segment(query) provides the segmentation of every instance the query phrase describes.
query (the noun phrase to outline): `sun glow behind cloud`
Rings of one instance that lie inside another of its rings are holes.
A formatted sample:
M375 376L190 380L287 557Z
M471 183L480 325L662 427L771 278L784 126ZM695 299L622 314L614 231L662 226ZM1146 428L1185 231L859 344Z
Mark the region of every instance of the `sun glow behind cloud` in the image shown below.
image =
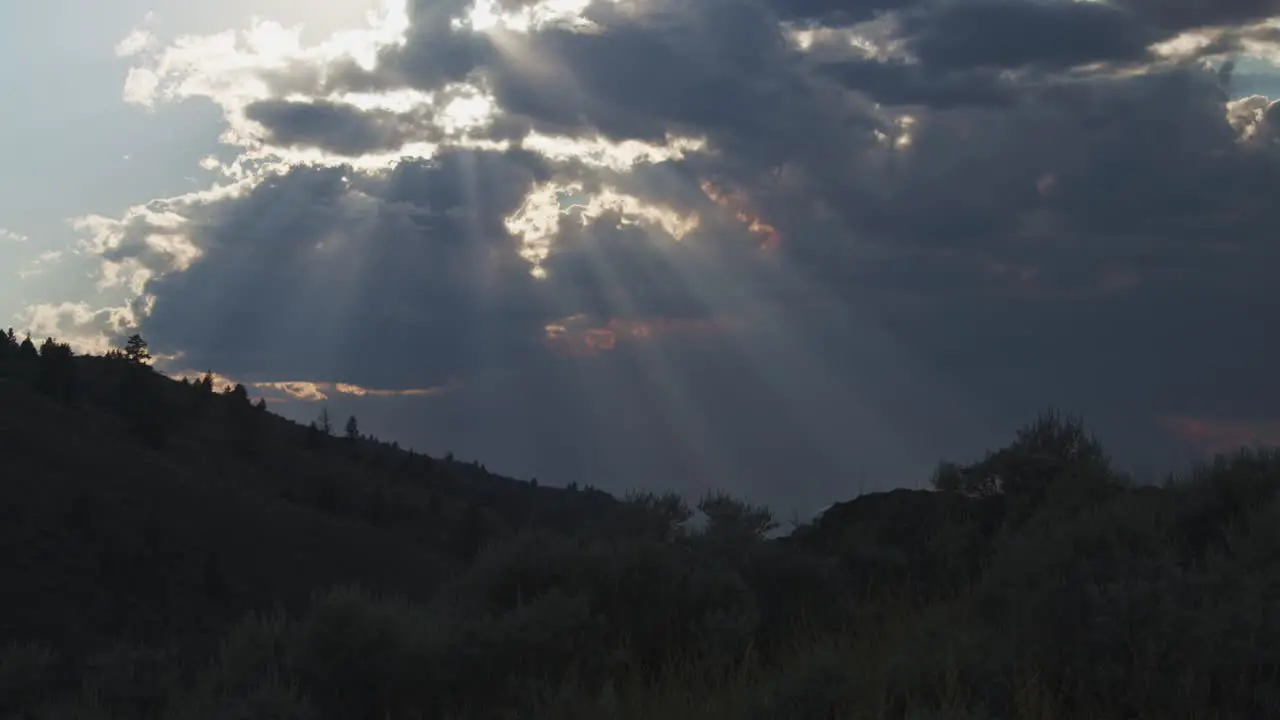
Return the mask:
M241 115L246 104L275 95L269 76L310 68L322 81L325 68L344 58L367 70L374 68L380 49L402 43L409 24L405 0L388 0L381 12L369 15L366 28L339 32L312 46L302 43L302 26L286 27L272 20L256 19L247 31L229 30L212 35L181 35L162 48L149 30L136 30L118 44L116 54L137 59L125 80L124 101L153 109L160 102L175 102L194 97L208 98L221 106L230 120ZM253 144L243 134L242 123L232 123L222 141L237 145Z
M515 144L553 161L624 173L638 165L680 160L707 150L707 138L669 135L664 143L553 135L532 131L515 142L485 139L484 131L504 112L478 75L431 92L401 88L361 92L318 93L335 61L347 60L366 70L375 70L379 51L405 42L410 21L405 0L391 0L368 18L367 27L334 34L316 44L304 44L300 29L265 20L255 20L248 30L177 38L166 45L158 40L150 23L119 41L117 54L137 61L125 88L127 100L149 107L190 98L206 98L222 107L228 123L223 141L242 150L230 161L209 160L206 166L235 181L230 187L245 191L273 174L301 164L350 165L355 171L383 171L406 158L433 158L445 147L504 150ZM380 110L403 115L425 113L432 128L444 135L440 140L408 139L400 147L343 157L317 147L282 147L266 141L261 128L243 116L246 105L265 99L337 102L363 110ZM456 28L481 33L532 33L552 25L590 32L590 23L582 17L590 0L543 0L505 12L496 0L478 0ZM896 18L890 13L871 21L843 27L802 26L785 23L780 28L795 48L808 52L837 50L864 57L881 59L902 54L902 45L892 39ZM545 277L544 261L549 256L562 216L574 211L561 205L575 184L557 181L559 188L537 187L505 224L521 240L522 254L535 276ZM614 191L605 191L576 210L585 223L607 212L617 212L621 223L651 226L679 240L698 225L697 215L684 216ZM781 239L777 229L757 212L747 196L702 183L707 197L733 214L768 249L777 249ZM151 253L171 259L167 272L181 272L199 259L201 251L172 228L141 239ZM142 285L156 273L107 259L102 267L106 286ZM896 132L875 131L881 143L896 150L912 145L915 117L902 114L892 121ZM77 226L97 238L92 249L102 255L116 248L104 239L121 232L104 226L102 217ZM1167 43L1169 53L1189 52L1209 41L1190 34ZM312 91L282 93L277 82L283 77L310 79ZM1240 121L1242 138L1257 134L1258 121ZM151 212L147 222L158 226L163 218Z
M1272 144L1280 139L1280 127L1276 127L1275 118L1280 118L1280 100L1274 100L1258 94L1228 102L1226 112L1228 122L1238 135L1239 142L1245 145L1263 145Z
M660 145L633 139L621 141L612 141L599 135L591 137L574 137L544 134L532 130L522 141L522 147L536 152L552 160L561 161L575 160L590 166L625 171L644 163L655 163L684 159L686 155L706 150L706 138L684 137L668 134L665 144Z
M886 31L894 27L894 17L886 16L882 19L850 26L817 26L782 23L781 32L790 46L803 53L835 58L852 56L884 60L892 58L908 59L901 42L886 39Z
M455 20L454 27L458 29L469 28L476 32L506 31L520 33L527 33L553 25L582 29L592 28L593 24L582 16L594 0L544 0L524 5L504 13L496 0L477 0L465 19Z
M585 203L570 201L584 196L584 185L576 183L545 183L533 189L526 197L520 208L505 220L506 229L521 240L521 256L530 263L533 276L544 280L548 275L542 264L550 255L564 218L575 215L585 225L609 213L617 214L620 225L637 225L662 232L677 241L698 228L700 220L696 214L683 214L607 187L589 196Z
M295 165L344 165L361 172L385 171L407 158L431 159L446 147L501 151L511 148L511 141L487 139L484 132L503 112L481 78L475 76L432 91L398 88L375 91L318 93L330 68L344 59L370 71L375 68L379 50L404 42L409 21L404 2L388 2L379 15L369 17L368 27L336 34L314 45L303 44L300 27L288 27L266 20L256 20L248 30L176 38L165 47L147 28L136 31L119 43L118 53L136 60L126 84L125 100L150 108L192 98L206 98L222 108L227 124L221 142L240 150L231 161L208 157L201 166L234 181L226 190L243 192ZM272 144L264 126L246 117L246 107L266 99L304 105L321 101L364 111L385 111L410 121L427 123L438 136L432 139L408 137L397 147L343 156L318 146ZM640 165L681 159L706 149L706 139L669 135L665 143L550 135L534 130L516 143L556 163L579 162L585 167L624 172ZM501 14L496 3L480 0L467 18L471 31L511 30L527 33L552 24L584 28L580 15L589 4L586 0L549 0ZM523 254L539 277L563 208L549 200L545 189L532 191L521 210L508 219L508 227L522 237ZM678 239L695 227L698 220L648 206L636 198L609 191L595 197L579 210L584 222L610 210L621 214L621 222L654 225ZM174 230L167 237L144 240L155 252L172 256L170 271L184 271L200 254ZM102 255L116 249L123 224L111 228L104 217L83 218L76 227L92 236L88 248ZM104 265L108 285L120 284L125 267ZM135 208L129 213L146 215L146 223L158 226L162 219L148 208ZM131 276L135 285L152 277L135 270Z
M767 251L777 251L781 242L781 236L775 227L755 212L751 207L749 199L742 192L727 192L704 178L699 185L708 199L732 213L735 218L744 224L749 232L760 238L760 249Z
M592 355L617 349L620 342L643 342L670 336L705 336L723 332L729 324L725 321L702 318L613 318L603 323L595 323L585 314L580 313L554 321L544 327L544 340L562 354L574 356Z
M1181 61L1198 58L1202 62L1216 58L1239 56L1258 59L1274 64L1280 64L1280 43L1276 42L1280 34L1280 15L1244 26L1230 28L1214 27L1185 31L1151 46L1151 51L1158 57L1166 60ZM1222 43L1228 37L1236 38L1234 43Z
M53 337L70 345L75 352L101 354L113 348L113 336L135 326L137 319L130 307L93 308L86 302L62 302L29 306L20 317L21 324L34 338Z
M454 136L464 135L466 132L481 129L491 124L498 112L494 99L474 87L460 84L456 87L456 95L447 102L437 116L436 123L448 134Z

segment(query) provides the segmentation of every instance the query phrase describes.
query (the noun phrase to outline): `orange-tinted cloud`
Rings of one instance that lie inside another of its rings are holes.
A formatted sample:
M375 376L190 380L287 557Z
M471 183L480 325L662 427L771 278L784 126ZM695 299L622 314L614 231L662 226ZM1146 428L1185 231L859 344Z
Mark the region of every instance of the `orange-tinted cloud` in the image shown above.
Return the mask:
M444 387L395 389L374 389L346 383L320 383L305 381L277 381L275 382L259 382L251 385L264 395L278 402L298 401L305 402L317 402L329 399L330 394L336 393L358 397L423 397L433 395L443 391ZM273 399L272 393L279 393Z
M180 379L185 378L194 383L200 381L207 374L211 375L213 383L213 387L216 392L222 392L234 387L238 383L234 379L211 372L200 372L184 371L176 373L170 373L170 376L176 379Z
M276 391L284 394L286 399L313 402L326 400L327 396L321 384L309 382L260 382L253 384L255 388L261 391Z
M1164 416L1159 419L1161 426L1176 438L1211 453L1224 453L1255 445L1280 446L1280 420L1248 420L1183 416Z
M593 355L613 350L621 343L646 341L660 336L705 335L721 332L725 326L724 322L707 319L667 318L660 317L636 319L614 318L601 325L582 313L561 319L544 327L545 340L560 352L570 355Z
M775 251L781 242L780 232L752 209L749 199L740 191L726 192L708 180L703 179L700 183L701 188L708 199L731 212L740 222L744 223L751 233L761 238L761 249L768 251Z
M339 393L361 397L367 396L378 397L424 397L434 395L444 391L444 387L398 389L381 389L365 388L357 385L341 383L333 384L333 390Z

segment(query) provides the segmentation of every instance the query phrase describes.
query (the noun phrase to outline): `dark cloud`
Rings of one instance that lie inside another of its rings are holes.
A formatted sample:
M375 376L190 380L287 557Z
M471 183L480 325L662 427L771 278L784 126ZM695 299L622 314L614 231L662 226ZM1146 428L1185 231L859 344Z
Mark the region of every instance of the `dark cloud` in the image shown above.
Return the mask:
M1251 48L1280 47L1280 28L1260 25L1220 28L1196 31L1196 36L1200 43L1191 54L1201 58L1228 58L1221 62L1219 71L1225 79L1234 77L1235 61L1231 57L1246 53Z
M468 78L492 91L502 111L489 138L516 140L526 131L662 143L669 134L706 137L706 147L678 159L605 169L586 158L548 160L529 150L448 150L433 160L405 159L385 171L300 166L243 194L205 202L190 213L191 240L204 254L188 269L149 282L156 306L142 326L158 350L183 350L191 364L247 379L346 382L378 388L419 387L461 380L456 389L427 399L366 399L370 428L430 438L431 449L481 458L497 469L609 486L718 484L788 508L848 496L863 473L873 488L917 480L939 456L977 452L1049 404L1084 412L1125 459L1160 457L1171 439L1159 418L1265 417L1280 399L1280 345L1258 321L1280 311L1269 275L1277 262L1280 113L1267 97L1228 104L1232 73L1168 61L1144 67L1150 43L1190 24L1254 18L1263 6L1067 2L799 3L646 1L593 7L590 33L552 26L530 33L475 34L453 25L463 3L415 3L406 45L383 49L379 68L330 67L328 89L438 88ZM273 99L249 107L277 145L306 144L353 155L432 133L411 117ZM789 45L777 18L850 22L905 8L894 43L815 59ZM546 278L535 278L506 219L518 213L530 190L552 180L579 184L560 198L560 227L544 231ZM114 248L109 257L160 266L141 240ZM673 237L660 227L693 217L698 223Z
M1129 9L1141 15L1148 24L1167 32L1176 32L1203 27L1237 25L1251 23L1280 15L1280 1L1274 0L1113 0L1115 5Z
M455 26L473 4L462 0L414 0L408 4L409 26L403 43L383 48L379 53L377 71L370 71L350 59L341 60L333 66L324 82L325 89L330 92L345 90L367 92L396 87L409 87L426 91L436 90L451 82L462 81L473 70L493 57L493 47L487 37Z
M533 280L501 222L544 169L528 155L459 152L432 163L404 162L386 176L367 176L347 168L297 167L241 197L218 204L200 224L193 239L206 255L187 272L164 277L148 287L159 299L142 329L155 337L157 349L181 349L192 362L251 380L299 380L347 382L372 387L422 387L443 383L486 361L538 345L545 311L530 302Z
M869 19L883 12L905 8L916 4L921 0L769 0L768 4L781 19L790 21L813 22L824 24L851 24Z
M940 109L963 105L1006 104L1016 98L1015 88L994 73L942 69L894 60L855 59L821 64L821 72L851 89L865 93L877 102L889 105L922 105Z
M1094 62L1131 62L1145 59L1149 45L1162 38L1160 34L1142 23L1138 16L1109 4L1068 0L1033 2L1026 0L953 0L909 14L903 26L903 34L910 38L909 46L924 64L944 68L980 67L1058 69Z
M788 62L789 51L778 27L763 13L749 4L711 0L694 8L674 3L641 20L585 34L556 28L527 37L510 37L486 71L500 104L510 112L530 117L537 126L556 132L598 131L611 138L661 140L668 131L718 134L763 132L781 104L810 102Z
M1212 73L1184 69L1143 77L1072 84L1030 94L1018 106L933 113L920 118L910 146L887 179L884 200L868 211L854 207L845 214L883 244L880 257L861 277L861 292L868 302L889 289L913 288L932 300L929 313L902 319L903 334L927 357L938 359L940 371L993 386L1036 369L1021 390L1043 395L1046 387L1073 388L1061 395L1096 406L1149 407L1159 401L1250 406L1263 364L1276 357L1277 346L1239 325L1249 305L1258 309L1275 305L1259 270L1280 258L1270 234L1280 215L1267 197L1280 181L1276 156L1239 144L1223 114L1224 96ZM1198 381L1210 367L1225 370L1220 349L1246 344L1258 362L1238 386ZM1177 335L1216 340L1179 347Z
M320 100L308 102L272 99L257 101L245 107L246 118L262 125L268 131L265 140L272 145L287 147L317 147L341 155L353 157L367 153L397 149L410 140L430 140L428 118L414 118L383 110L363 110L350 105Z

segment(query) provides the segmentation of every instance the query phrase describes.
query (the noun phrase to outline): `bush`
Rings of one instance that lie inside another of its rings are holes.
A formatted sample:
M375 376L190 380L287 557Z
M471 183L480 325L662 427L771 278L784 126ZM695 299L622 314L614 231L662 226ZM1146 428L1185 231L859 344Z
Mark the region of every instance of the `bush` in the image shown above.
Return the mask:
M396 716L400 708L425 707L441 684L432 651L442 630L422 608L399 599L377 599L353 588L340 588L317 597L309 613L289 631L285 655L290 674L327 717L335 718Z
M763 720L808 719L852 717L857 713L871 713L878 701L851 670L848 653L833 642L814 647L808 654L775 675L771 682L756 690L743 716L751 720Z
M171 712L174 720L232 717L272 717L291 720L313 717L314 713L296 685L289 684L285 646L289 624L282 615L267 617L254 615L235 625L226 635L216 659L196 680L192 689L183 695Z
M55 696L57 689L55 678L57 657L51 649L37 644L12 644L0 651L0 717L20 716L24 712Z
M849 606L855 602L853 585L837 559L804 553L792 547L770 544L759 548L744 557L739 570L755 599L759 612L759 618L756 648L770 656L780 649L797 634L835 627L848 616Z
M607 648L623 648L629 664L656 671L674 658L695 656L711 663L723 663L747 648L759 624L759 613L752 593L735 569L714 556L667 543L643 542L593 546L577 540L528 534L490 549L445 594L446 602L458 614L501 616L554 591L582 600L605 623L599 642Z

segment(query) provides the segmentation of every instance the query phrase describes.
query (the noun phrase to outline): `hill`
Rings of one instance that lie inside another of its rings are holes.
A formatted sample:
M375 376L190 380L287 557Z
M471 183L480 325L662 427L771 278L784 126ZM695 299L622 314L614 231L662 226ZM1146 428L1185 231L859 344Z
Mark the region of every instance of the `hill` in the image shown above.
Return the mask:
M1280 716L1280 625L1271 611L1280 592L1280 453L1255 449L1216 459L1158 487L1140 487L1113 470L1100 444L1077 421L1050 412L1019 431L1009 445L965 464L941 463L931 491L895 490L837 503L815 521L777 538L771 511L712 493L691 509L680 497L646 492L618 498L596 491L544 487L488 473L480 466L411 453L364 436L340 437L275 416L237 387L215 393L211 380L177 382L142 363L138 345L104 357L78 357L52 339L39 346L9 337L0 351L0 717L33 718L891 718L1242 718Z
M31 550L5 554L0 569L20 587L40 588L45 601L0 614L0 633L7 637L84 637L83 632L123 632L128 637L162 635L229 613L233 616L280 601L292 606L318 587L348 582L377 590L425 598L439 581L460 569L486 542L520 529L549 528L566 531L600 521L599 508L613 502L605 493L543 488L488 473L476 465L439 460L395 449L369 438L332 438L250 405L242 387L215 394L210 386L174 381L144 365L117 358L75 357L67 367L70 390L51 395L43 358L25 383L20 371L0 380L0 436L5 439L3 547ZM217 606L206 604L201 588L220 577ZM94 590L103 583L122 592L97 597ZM180 614L158 612L162 608L177 608Z

